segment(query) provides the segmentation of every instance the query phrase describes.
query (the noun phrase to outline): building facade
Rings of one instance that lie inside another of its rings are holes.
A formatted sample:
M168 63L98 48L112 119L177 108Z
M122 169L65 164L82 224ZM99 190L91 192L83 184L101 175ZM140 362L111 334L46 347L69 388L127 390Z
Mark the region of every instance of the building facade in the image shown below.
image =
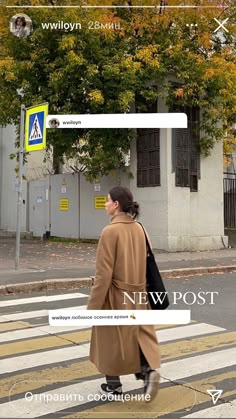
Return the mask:
M209 157L205 158L201 157L198 150L194 127L198 115L196 110L194 114L189 115L189 128L185 130L159 129L151 130L143 129L138 131L136 140L131 143L130 168L134 178L130 179L122 172L117 172L94 183L88 183L82 174L49 175L43 166L43 154L32 153L23 173L28 180L23 182L22 231L31 231L38 237L48 234L61 237L98 238L101 230L106 224L108 220L101 204L99 208L99 200L103 203L110 187L119 184L130 187L141 208L140 220L150 232L153 247L169 251L189 251L217 249L227 247L228 243L224 230L223 181L222 177L223 157L222 143L217 143ZM16 221L17 189L15 170L15 160L9 160L9 154L15 151L15 127L0 128L0 230L15 231ZM163 104L157 107L158 112L167 112ZM32 178L32 172L37 174Z

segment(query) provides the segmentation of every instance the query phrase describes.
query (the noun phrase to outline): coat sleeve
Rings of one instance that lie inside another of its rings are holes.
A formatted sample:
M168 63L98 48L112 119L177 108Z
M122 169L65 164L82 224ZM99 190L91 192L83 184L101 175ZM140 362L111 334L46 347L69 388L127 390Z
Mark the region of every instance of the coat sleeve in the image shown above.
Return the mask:
M116 239L110 232L106 227L102 232L99 240L96 257L96 272L95 277L94 284L91 289L91 293L88 302L87 310L88 309L100 310L103 307L107 293L112 281L115 260L116 250Z

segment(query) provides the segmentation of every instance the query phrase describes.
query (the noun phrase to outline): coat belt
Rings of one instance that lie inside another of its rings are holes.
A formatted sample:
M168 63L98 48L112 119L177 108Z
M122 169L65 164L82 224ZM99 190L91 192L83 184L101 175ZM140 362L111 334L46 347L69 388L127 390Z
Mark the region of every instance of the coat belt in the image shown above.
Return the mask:
M112 285L114 286L119 289L126 291L131 291L135 292L140 291L140 292L146 289L146 282L144 282L140 284L133 284L121 281L116 279L112 279ZM123 342L121 334L120 326L117 326L118 334L120 345L122 357L122 361L123 360L125 359ZM110 304L112 310L114 310L113 300L112 295L112 286L109 289L108 296Z
M140 292L146 289L146 282L144 282L140 284L133 284L121 281L122 280L112 279L112 286L113 284L116 288L127 291L131 291L135 292L140 291Z

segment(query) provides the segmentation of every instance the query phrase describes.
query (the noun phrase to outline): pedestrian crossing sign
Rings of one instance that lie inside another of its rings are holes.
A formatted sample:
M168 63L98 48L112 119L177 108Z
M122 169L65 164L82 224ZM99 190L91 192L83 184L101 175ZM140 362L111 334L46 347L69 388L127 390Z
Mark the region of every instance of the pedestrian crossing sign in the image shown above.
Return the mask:
M42 150L46 148L46 118L48 114L48 104L42 104L37 106L26 109L25 135L25 150L28 152Z

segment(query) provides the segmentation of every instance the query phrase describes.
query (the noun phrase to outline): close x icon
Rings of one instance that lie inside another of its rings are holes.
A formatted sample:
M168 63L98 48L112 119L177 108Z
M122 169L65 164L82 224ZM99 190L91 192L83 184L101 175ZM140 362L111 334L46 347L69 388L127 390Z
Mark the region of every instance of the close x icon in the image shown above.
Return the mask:
M229 18L227 18L222 22L220 21L216 18L213 19L218 23L218 27L214 30L214 33L218 32L219 30L224 31L228 33L229 31L225 26L226 23L228 22Z

